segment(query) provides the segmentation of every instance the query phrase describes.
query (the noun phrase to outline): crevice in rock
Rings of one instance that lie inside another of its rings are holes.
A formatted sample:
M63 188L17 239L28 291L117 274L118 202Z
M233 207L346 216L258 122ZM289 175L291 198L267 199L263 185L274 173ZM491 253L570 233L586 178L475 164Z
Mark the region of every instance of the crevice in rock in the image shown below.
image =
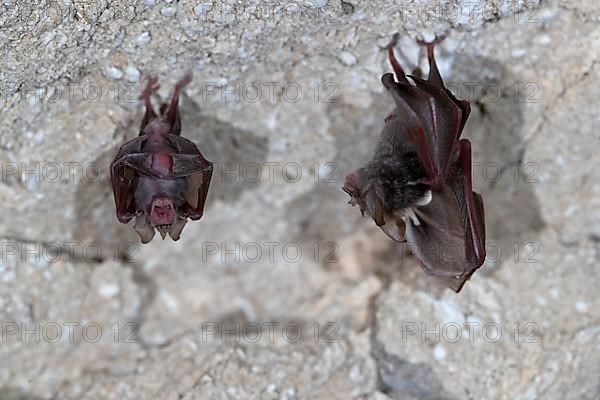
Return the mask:
M50 260L65 260L73 264L98 264L104 261L104 257L88 257L74 249L75 242L64 242L64 244L53 242L35 241L17 237L2 237L0 240L5 246L4 250L8 250L12 253L12 246L8 246L8 242L17 246L17 252L16 256L26 260L33 258L35 260L46 260L46 256ZM35 252L31 253L28 245L34 245ZM8 257L12 255L7 253L3 257Z
M541 113L540 120L529 134L527 134L524 140L521 155L523 156L529 143L533 141L543 130L544 125L549 122L547 114L552 107L557 107L559 103L566 95L572 85L582 84L583 82L600 62L599 60L593 59L589 67L582 73L574 78L569 79L569 83L562 80L562 89L550 102L549 100Z
M374 360L376 364L377 378L377 389L393 399L401 399L412 398L422 400L452 400L454 398L447 394L442 383L437 377L432 367L425 363L416 363L410 362L386 351L385 346L378 338L379 329L377 315L378 308L377 301L376 297L373 303L373 321L370 334L371 352L371 356Z
M140 301L136 316L131 321L137 329L134 333L132 340L138 342L146 350L156 346L147 342L141 334L148 312L154 301L158 292L158 287L155 280L145 270L143 263L136 262L134 263L124 263L123 266L130 269L132 273L132 279L138 289Z

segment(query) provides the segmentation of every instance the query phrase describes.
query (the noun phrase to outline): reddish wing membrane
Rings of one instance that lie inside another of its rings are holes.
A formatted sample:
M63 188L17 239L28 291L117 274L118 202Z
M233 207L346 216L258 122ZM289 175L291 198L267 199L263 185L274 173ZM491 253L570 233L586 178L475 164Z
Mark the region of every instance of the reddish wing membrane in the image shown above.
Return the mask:
M484 231L473 232L467 222L469 217L464 206L465 200L465 194L457 195L452 187L446 184L433 198L432 202L428 205L417 209L416 213L419 220L419 225L407 224L406 237L413 253L419 260L427 273L440 279L449 287L458 293L464 284L477 269L482 265L483 259L477 256L473 238L480 235L480 239L484 239ZM480 195L475 194L475 203L477 207L476 219L479 226L483 227L483 206Z
M194 143L180 136L170 135L169 140L177 149L179 154L173 156L173 175L179 177L186 177L188 183L185 198L188 206L185 212L190 219L197 220L202 217L210 183L212 176L213 164L204 158Z
M383 84L391 93L397 108L396 112L406 125L406 134L417 152L428 175L427 183L434 189L440 187L444 182L448 173L448 166L455 154L455 148L469 113L470 109L467 102L458 100L445 88L437 67L433 53L434 43L427 43L430 67L429 79L425 80L410 76L416 85L410 83L405 73L399 65L393 51L394 41L388 47L390 62L393 66L398 82L394 81L392 74L385 74L382 78Z
M203 158L201 154L194 155L184 154L172 155L173 161L173 177L185 177L187 181L187 189L185 193L185 198L187 205L184 214L193 220L197 220L202 217L212 175L213 167L212 163Z
M485 225L482 196L472 191L471 172L471 143L465 139L459 140L470 112L470 106L467 101L459 100L445 87L434 58L434 43L426 43L430 68L429 78L425 80L409 75L415 85L412 85L396 59L393 50L396 38L387 49L397 80L390 74L385 74L381 80L391 94L396 104L396 110L386 121L386 129L394 130L399 138L406 138L415 150L428 178L422 182L432 189L432 200L429 204L414 208L418 222L411 219L402 219L402 215L384 215L385 224L378 224L387 235L397 241L406 240L426 272L438 278L458 293L469 278L482 264L485 258Z
M194 220L200 219L203 214L205 204L212 175L213 165L198 152L198 154L176 154L170 155L173 167L170 175L159 177L164 179L186 178L188 184L185 195L187 206L184 214ZM111 170L111 176L118 218L122 222L128 222L135 214L134 196L132 182L139 174L157 177L151 166L152 160L152 154L144 153L135 153L126 155L113 163Z
M150 242L158 230L164 240L167 234L174 240L178 240L188 218L198 220L203 214L212 174L212 163L205 159L193 142L180 136L181 130L181 121L178 108L179 98L182 90L192 79L191 73L187 73L176 85L169 103L162 104L157 115L152 105L151 97L159 88L156 77L149 77L147 85L140 97L145 104L145 112L140 128L138 137L122 145L111 166L111 180L114 194L117 216L120 222L127 223L131 218L136 217L134 228L144 244Z

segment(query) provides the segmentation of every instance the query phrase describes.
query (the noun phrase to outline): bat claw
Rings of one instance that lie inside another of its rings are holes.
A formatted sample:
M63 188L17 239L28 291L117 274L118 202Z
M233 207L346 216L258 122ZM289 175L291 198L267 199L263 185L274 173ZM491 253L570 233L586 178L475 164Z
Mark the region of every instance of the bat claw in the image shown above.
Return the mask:
M436 34L435 34L434 38L432 41L428 41L423 38L417 38L416 40L418 44L423 45L428 47L433 46L442 42L447 36L445 33L440 35Z
M394 48L398 42L400 37L400 36L399 32L396 32L392 37L392 38L386 47L386 49Z

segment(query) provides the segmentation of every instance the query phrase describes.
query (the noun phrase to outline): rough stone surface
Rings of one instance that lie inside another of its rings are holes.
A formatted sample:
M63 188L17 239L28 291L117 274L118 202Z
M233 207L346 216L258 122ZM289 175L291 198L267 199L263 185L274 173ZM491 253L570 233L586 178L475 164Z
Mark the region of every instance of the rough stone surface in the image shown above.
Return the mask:
M600 184L599 155L600 12L594 0L368 1L268 2L118 1L5 1L0 4L0 159L2 166L0 185L0 399L600 399ZM349 206L340 188L344 175L369 158L391 104L378 79L390 69L383 48L396 31L402 36L396 50L403 64L416 74L427 73L425 54L414 39L447 35L437 49L438 65L450 89L473 104L465 134L474 144L474 187L485 197L488 245L487 263L457 296L426 275L413 258ZM162 100L169 96L172 84L190 69L195 75L182 100L183 130L217 166L204 218L187 225L179 242L156 241L142 247L131 227L116 223L107 167L121 142L135 135L143 110L137 99L146 75L159 75Z

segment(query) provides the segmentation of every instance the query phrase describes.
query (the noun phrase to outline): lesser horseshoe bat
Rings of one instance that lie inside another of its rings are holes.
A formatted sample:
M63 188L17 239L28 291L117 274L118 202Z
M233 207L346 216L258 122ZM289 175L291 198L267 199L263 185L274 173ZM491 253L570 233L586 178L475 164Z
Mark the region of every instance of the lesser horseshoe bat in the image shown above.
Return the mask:
M454 291L459 292L465 283L485 260L485 231L483 198L472 190L471 167L471 143L460 137L470 112L470 102L458 99L445 87L434 58L434 47L440 38L429 43L419 42L426 45L430 70L427 80L406 74L395 57L394 49L398 36L387 47L388 57L395 74L387 73L382 76L382 83L394 101L395 110L387 117L372 159L363 167L347 175L342 189L350 195L350 205L359 205L362 214L367 213L390 238L398 242L406 242L427 273L439 278Z
M212 175L213 164L205 159L193 142L181 136L181 121L178 109L180 91L192 80L189 72L176 84L170 103L161 105L158 115L154 110L150 98L159 88L156 77L150 77L140 99L144 101L145 111L138 136L122 145L111 165L110 171L117 218L122 223L127 223L135 216L134 228L144 244L152 240L156 228L164 240L167 232L174 241L178 240L188 219L197 220L202 217Z

